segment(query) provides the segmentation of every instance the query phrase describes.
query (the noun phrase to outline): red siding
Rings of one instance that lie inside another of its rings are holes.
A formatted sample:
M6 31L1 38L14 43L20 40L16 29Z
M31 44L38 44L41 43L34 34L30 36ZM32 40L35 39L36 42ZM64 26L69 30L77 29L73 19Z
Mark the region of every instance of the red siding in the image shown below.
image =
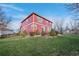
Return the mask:
M34 22L39 22L37 20L37 16L35 14L34 16Z
M46 25L47 25L46 20L43 19L43 24Z
M32 15L28 18L21 24L21 28L22 30L26 30L28 32L37 31L38 30L42 32L42 27L45 26L46 28L45 32L49 32L48 29L52 27L52 23L42 18L40 18L44 21L41 23L39 23L37 19L39 18L37 18L38 16L34 14ZM32 29L33 23L37 24L37 29L33 29L33 27Z
M42 25L38 24L37 27L40 32L42 31Z
M32 32L33 28L32 30L32 25L34 24L31 24L27 26L27 32Z
M39 23L37 19L39 19L36 17L39 17L35 15L34 18L34 22L39 24L37 24L39 30L42 30L42 26L45 26L46 28L46 32L50 31L47 29L50 29L48 28L52 26L51 22L50 22L46 20L41 18L43 21L41 24Z

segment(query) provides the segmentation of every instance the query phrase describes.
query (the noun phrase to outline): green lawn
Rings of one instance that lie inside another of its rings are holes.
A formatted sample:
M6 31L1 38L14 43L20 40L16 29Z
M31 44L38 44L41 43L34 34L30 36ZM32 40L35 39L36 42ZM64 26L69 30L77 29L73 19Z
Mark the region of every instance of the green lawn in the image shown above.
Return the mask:
M25 56L29 56L27 55L32 56L32 55L35 56L41 56L39 55L44 56L42 55L47 56L55 55L53 56L60 55L79 55L79 35L64 35L66 36L58 37L29 37L31 38L17 36L15 37L8 38L2 39L1 37L0 42L0 55L3 55L1 56L6 55L19 56L17 55Z

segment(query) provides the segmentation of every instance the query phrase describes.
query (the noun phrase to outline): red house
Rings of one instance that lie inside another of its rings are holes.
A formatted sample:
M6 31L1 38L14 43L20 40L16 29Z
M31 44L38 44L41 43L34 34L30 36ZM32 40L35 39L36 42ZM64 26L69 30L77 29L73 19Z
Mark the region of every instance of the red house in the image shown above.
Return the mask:
M41 33L43 31L47 33L50 32L50 31L52 27L52 22L41 16L35 13L33 13L31 14L21 22L21 31L26 31L27 33L32 32L40 31L39 32Z

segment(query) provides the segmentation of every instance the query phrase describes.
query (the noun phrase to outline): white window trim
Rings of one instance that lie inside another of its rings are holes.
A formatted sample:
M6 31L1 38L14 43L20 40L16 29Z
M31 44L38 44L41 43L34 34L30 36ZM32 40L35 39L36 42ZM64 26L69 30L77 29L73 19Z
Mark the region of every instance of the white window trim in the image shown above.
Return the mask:
M37 17L37 21L40 23L43 23L43 19L39 17Z
M34 27L34 30L37 30L37 23L36 25L35 22L33 28ZM35 27L34 26L36 26L36 29Z

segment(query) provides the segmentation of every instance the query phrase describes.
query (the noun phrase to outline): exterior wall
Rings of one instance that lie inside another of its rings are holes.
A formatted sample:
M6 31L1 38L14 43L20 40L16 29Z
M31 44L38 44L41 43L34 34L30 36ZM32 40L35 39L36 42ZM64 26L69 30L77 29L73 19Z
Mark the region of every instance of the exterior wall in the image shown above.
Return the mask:
M38 31L42 32L42 25L37 23L33 23L37 25L37 29L34 29L34 32Z
M32 27L33 23L29 25L28 24L26 31L28 32L32 32L33 28Z
M38 29L41 33L43 29L44 26L46 28L45 31L46 32L48 33L49 32L49 28L50 30L52 26L52 23L44 19L39 17L34 14L31 16L21 24L21 30L24 31L29 32L27 33L32 32L36 32ZM42 19L42 23L38 22L38 18ZM35 23L37 26L37 28L35 30L34 25Z
M38 16L34 15L34 23L36 23L38 27L38 30L39 28L42 32L42 28L43 26L47 28L46 29L45 32L49 32L49 27L51 30L52 24L52 23L46 20L41 18L42 19L42 23L39 23L38 20Z
M30 25L23 26L21 27L21 31L26 31L28 33L33 31L33 27L32 29L33 23L28 24Z
M32 30L31 25L33 25L32 21L33 23L33 16L30 16L29 18L24 21L21 25L21 31L31 32Z

